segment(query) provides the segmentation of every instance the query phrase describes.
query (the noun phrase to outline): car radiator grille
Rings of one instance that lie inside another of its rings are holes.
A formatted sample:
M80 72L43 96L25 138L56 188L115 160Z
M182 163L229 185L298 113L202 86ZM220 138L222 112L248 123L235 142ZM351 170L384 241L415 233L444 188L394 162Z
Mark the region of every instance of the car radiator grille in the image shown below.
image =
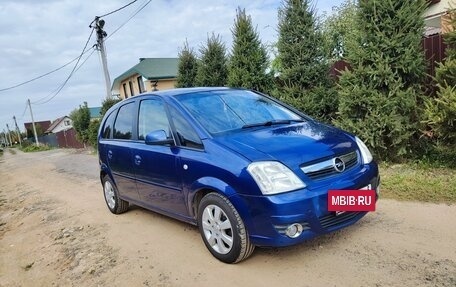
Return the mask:
M330 228L338 225L348 221L356 217L361 212L345 212L337 216L335 212L326 215L319 218L320 223L325 229Z
M349 153L323 161L318 163L305 166L301 167L301 170L310 178L314 180L322 179L329 176L341 173L335 169L334 162L336 158L340 159L344 162L345 166L344 172L351 169L357 165L358 161L358 155L356 151L354 151Z

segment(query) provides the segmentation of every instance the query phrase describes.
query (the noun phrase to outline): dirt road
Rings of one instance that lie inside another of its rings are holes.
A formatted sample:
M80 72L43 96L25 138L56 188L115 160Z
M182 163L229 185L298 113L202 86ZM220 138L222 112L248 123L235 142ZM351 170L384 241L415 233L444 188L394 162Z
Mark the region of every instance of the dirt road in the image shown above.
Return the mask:
M456 206L399 202L380 199L375 213L369 214L353 227L293 247L282 249L257 249L249 260L236 265L226 265L215 260L206 249L196 228L134 206L128 213L117 216L112 215L105 206L98 177L97 157L86 153L60 150L26 154L18 151L14 154L7 151L0 158L0 286L456 286Z

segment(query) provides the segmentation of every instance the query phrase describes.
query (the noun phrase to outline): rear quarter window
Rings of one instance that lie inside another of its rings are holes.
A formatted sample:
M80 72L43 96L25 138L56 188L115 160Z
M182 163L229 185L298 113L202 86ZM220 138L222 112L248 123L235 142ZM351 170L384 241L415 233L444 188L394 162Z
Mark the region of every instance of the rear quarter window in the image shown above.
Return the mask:
M104 124L104 126L101 134L101 138L106 139L108 139L112 137L113 124L114 122L115 116L117 112L117 110L116 110L112 112L111 112L107 118Z
M113 135L113 139L131 139L133 134L133 127L132 127L134 115L134 103L128 103L128 104L121 106L118 113L114 124Z

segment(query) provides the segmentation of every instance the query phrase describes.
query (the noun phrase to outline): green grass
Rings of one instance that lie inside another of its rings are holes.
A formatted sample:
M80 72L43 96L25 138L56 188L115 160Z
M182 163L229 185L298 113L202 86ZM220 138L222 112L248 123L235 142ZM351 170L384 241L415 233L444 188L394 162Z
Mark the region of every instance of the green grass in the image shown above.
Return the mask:
M394 164L382 163L380 165L381 187L381 196L384 198L390 198L400 200L405 200L429 202L440 203L456 203L456 169L447 167L433 167L429 165L416 163L400 164Z
M34 145L30 145L20 148L23 152L33 152L46 151L52 149L50 146L46 145L42 145L38 146Z

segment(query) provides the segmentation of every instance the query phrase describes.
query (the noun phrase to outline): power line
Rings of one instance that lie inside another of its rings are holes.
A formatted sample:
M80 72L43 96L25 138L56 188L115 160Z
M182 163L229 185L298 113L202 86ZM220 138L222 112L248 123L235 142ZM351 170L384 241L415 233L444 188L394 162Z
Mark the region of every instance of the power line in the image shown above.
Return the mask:
M47 103L57 96L58 92L60 92L61 88L63 88L64 87L59 87L45 97L38 100L32 103L32 104L37 105L41 105ZM93 54L96 50L96 49L92 47L91 49L86 51L87 52L91 50L92 51L77 68L74 70L73 74L77 72L87 61ZM54 95L52 97L46 100L46 98L50 96L50 95ZM54 94L55 93L57 94Z
M133 1L125 5L124 6L119 8L115 10L100 16L96 16L100 18L101 18L112 14L121 10L127 7L136 2L138 1L136 0Z
M36 77L21 83L5 88L0 89L0 92L10 90L16 88L34 81L44 77L46 76L62 69L69 65L75 61L79 58L79 56L73 59L69 62L55 69Z
M18 119L23 119L24 116L27 110L28 104L27 106L27 101L25 107L25 108L20 118Z
M1 92L13 89L27 84L42 78L60 70L66 67L75 61L80 59L80 56L77 56L77 57L73 59L65 64L57 68L38 76L23 82L4 88L1 88L0 91ZM106 38L108 38L111 36L120 29L126 24L134 17L146 6L152 1L150 0L138 10L125 22L115 30L114 31L111 35ZM99 17L99 18L110 15L123 9L127 7L136 2L138 1L136 0L133 1L115 10L105 14L101 16L96 16ZM84 53L86 53L90 50L88 50ZM94 22L92 21L91 25Z
M94 22L98 19L112 14L117 12L127 7L136 2L138 1L136 0L133 1L117 9L102 15L98 16L96 16L94 20L89 24L89 27L91 27Z
M86 51L87 46L93 34L94 30L93 27L81 53L78 58L76 63L72 70L66 79L57 90L50 98L45 101L41 103L37 103L48 97L49 95L39 100L34 102L34 104L40 104L38 105L44 104L48 102L57 96L60 92L65 86L69 80L73 75L82 57ZM51 92L50 96L52 94Z
M122 24L111 33L106 39L108 39L124 26L131 20L140 12L153 0L149 0L135 12Z

